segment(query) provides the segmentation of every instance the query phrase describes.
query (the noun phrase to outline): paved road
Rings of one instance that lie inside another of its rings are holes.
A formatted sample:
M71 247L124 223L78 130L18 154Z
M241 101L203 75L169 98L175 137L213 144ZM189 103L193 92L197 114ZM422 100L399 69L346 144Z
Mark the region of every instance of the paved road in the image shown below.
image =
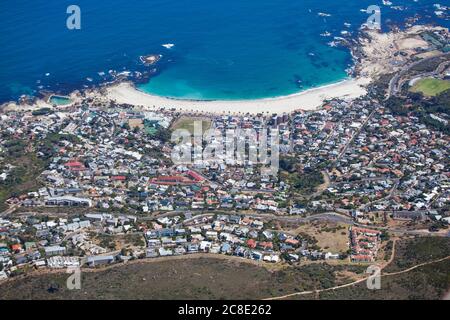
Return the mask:
M265 220L274 220L297 223L305 223L318 220L323 221L328 221L338 223L343 223L360 227L373 229L383 231L387 231L393 234L401 236L402 235L419 235L444 236L440 233L430 232L427 230L409 230L402 228L396 228L376 226L362 224L355 222L349 214L334 212L328 212L310 215L306 217L298 216L280 216L273 214L247 213L239 212L224 212L220 214L231 215L240 215L258 218ZM168 217L182 214L183 212L179 211L177 212L172 212L150 217L142 218L138 218L141 220L151 220L160 217ZM214 215L214 211L210 213L204 213L196 215L189 219L184 220L184 224L187 224L198 218ZM413 213L415 211L409 211Z
M18 204L14 205L13 205L8 209L0 213L0 218L3 217L4 217L14 212L19 206Z
M366 125L370 120L377 110L376 106L375 108L370 114L358 130L353 134L351 138L346 144L341 152L338 156L335 161L335 163L339 161L345 153L350 145L352 144L354 140L360 133Z
M401 79L398 85L397 86L397 90L400 91L406 82L408 82L413 79L426 78L435 76L439 75L446 69L449 64L450 66L450 61L445 61L438 65L438 66L434 71L421 74L415 76L411 79L407 78L405 79Z
M450 53L442 53L433 57L423 59L415 62L404 67L401 71L397 72L395 76L390 80L387 94L385 100L388 100L391 96L396 95L401 87L398 84L398 82L401 78L403 76L414 67L424 62L429 61L436 58L441 57L448 55L450 56ZM438 71L441 66L441 63L435 71L435 72ZM419 76L421 75L416 75Z
M322 220L352 224L353 222L352 218L338 213L332 212L326 212L328 213L323 213L312 215L307 217L291 216L280 216L272 214L268 214L248 213L249 214L241 213L227 213L230 214L235 214L258 218L265 220L273 220L273 219L281 221L292 222L308 222L318 220ZM215 213L208 213L204 214L201 214L185 220L184 223L186 224L195 220L202 217L209 216L213 215Z
M338 223L343 223L360 227L366 227L382 231L387 231L393 234L400 235L420 235L443 236L443 234L434 232L430 232L427 230L408 230L401 228L395 228L375 226L369 226L364 224L360 224L354 221L352 217L348 214L330 211L330 212L315 214L306 217L300 216L280 216L273 214L250 213L236 212L220 212L220 214L230 215L234 214L258 218L262 219L266 221L270 220L274 220L297 223L305 223L313 221L328 221ZM182 215L185 211L171 211L173 212L164 213L159 215L155 215L144 217L138 217L138 220L144 221L153 220L160 217L169 217L178 215ZM190 219L184 220L183 224L187 224L197 218L214 215L214 211L209 213L202 213L194 216ZM0 217L8 211L13 211L17 208L11 208L0 214ZM40 214L38 213L28 212L25 214ZM410 211L409 212L414 213L414 211Z

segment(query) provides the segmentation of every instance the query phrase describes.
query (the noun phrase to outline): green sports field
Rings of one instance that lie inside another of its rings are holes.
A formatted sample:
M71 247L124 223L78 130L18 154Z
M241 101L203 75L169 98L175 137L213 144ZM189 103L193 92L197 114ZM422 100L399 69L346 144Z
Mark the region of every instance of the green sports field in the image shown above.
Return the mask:
M419 92L425 95L426 96L435 96L449 89L450 89L450 81L431 78L428 78L417 81L410 90L412 92Z

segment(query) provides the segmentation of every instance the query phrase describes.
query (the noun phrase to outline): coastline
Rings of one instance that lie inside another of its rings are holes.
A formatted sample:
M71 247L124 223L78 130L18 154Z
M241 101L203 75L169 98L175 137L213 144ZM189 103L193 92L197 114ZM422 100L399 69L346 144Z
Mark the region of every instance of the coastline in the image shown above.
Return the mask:
M126 80L106 83L98 87L82 90L77 90L67 95L73 103L64 107L78 106L86 97L106 105L112 101L118 104L125 104L151 111L163 110L202 114L236 114L289 113L301 110L307 111L319 109L327 100L340 99L349 101L367 95L367 86L382 75L399 71L402 67L414 54L414 47L428 47L427 42L420 38L420 33L424 31L438 30L446 28L424 25L417 25L402 31L383 33L367 29L350 48L353 57L356 76L335 83L312 88L296 93L279 97L243 100L193 100L159 96L140 91L132 81ZM32 110L53 106L41 98L29 103L8 102L1 105L1 111L16 110ZM394 53L401 50L404 56L398 56L392 61Z
M300 110L315 110L321 107L326 100L337 99L352 100L367 94L367 86L382 75L401 70L402 66L413 56L415 47L428 47L428 43L419 36L422 31L438 30L444 28L424 25L417 25L403 31L384 33L368 29L364 33L366 37L359 37L356 47L361 52L354 52L355 46L351 49L357 76L332 84L317 87L293 94L279 97L248 100L193 100L164 97L149 94L139 90L130 82L124 82L106 87L104 98L119 103L140 106L145 109L154 110L162 109L209 114L250 114L273 113L289 113ZM406 57L396 58L396 64L392 64L391 58L400 50L405 53Z
M371 81L370 78L361 78L352 78L331 84L309 89L301 92L285 96L250 100L196 100L180 99L164 97L149 94L139 90L130 82L124 82L106 87L104 97L117 103L129 104L155 110L163 109L190 112L221 114L231 113L235 114L282 113L289 113L298 110L314 110L321 106L325 100L329 100L337 98L346 99L354 99L367 94L366 87Z

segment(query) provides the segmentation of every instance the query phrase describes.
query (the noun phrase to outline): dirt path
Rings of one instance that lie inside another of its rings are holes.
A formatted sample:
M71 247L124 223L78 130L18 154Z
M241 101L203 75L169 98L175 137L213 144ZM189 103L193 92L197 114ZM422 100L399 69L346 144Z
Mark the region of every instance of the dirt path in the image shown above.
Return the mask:
M263 300L279 300L288 298L296 296L300 296L304 295L313 294L335 290L352 286L363 282L367 280L370 276L368 276L350 283L329 288L325 289L306 291L289 294L281 296L268 298ZM450 259L450 256L446 256L446 257L427 262L422 263L401 271L390 273L380 274L381 277L386 276L393 276L403 274L424 266L444 261ZM395 254L395 239L394 241L391 258L389 260L382 268L382 271L386 267L393 261Z
M397 239L394 239L393 242L391 256L389 260L388 260L383 268L383 269L393 262L395 256L396 248Z
M137 259L122 263L116 263L102 266L97 268L81 267L81 272L86 273L97 273L129 265L158 263L168 261L179 260L200 259L204 258L209 259L215 259L222 260L233 263L237 263L248 264L264 268L269 272L273 271L273 265L262 261L258 261L241 257L218 254L206 253L195 253L191 254L174 256L161 257L142 259ZM67 273L68 268L60 268L56 269L44 268L32 271L23 275L8 278L0 281L0 285L30 276L36 276L48 274L62 274Z
M324 181L324 183L320 185L316 188L316 192L309 196L309 198L313 198L322 194L331 184L331 180L329 175L327 171L326 170L322 170L324 171L321 171Z

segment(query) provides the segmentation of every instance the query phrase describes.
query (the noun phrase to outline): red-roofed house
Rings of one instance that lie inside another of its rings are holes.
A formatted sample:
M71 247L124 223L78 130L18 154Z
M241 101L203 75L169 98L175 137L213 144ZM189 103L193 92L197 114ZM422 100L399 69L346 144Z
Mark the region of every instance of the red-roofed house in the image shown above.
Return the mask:
M112 175L111 180L116 181L125 181L126 179L126 177L124 176L113 176Z
M150 183L161 185L179 185L179 184L183 185L187 185L192 184L191 180L185 177L179 176L161 176L157 178L153 178Z
M14 252L19 252L23 249L22 248L21 244L12 244L11 246L11 250Z
M125 185L126 183L126 176L112 176L111 179L115 187L120 187Z
M285 243L296 246L297 245L299 244L299 241L295 239L286 239Z
M273 243L271 242L259 242L258 244L258 248L259 247L265 250L273 249Z
M205 180L202 176L195 172L191 170L190 169L187 173L188 176L196 182L201 182Z
M254 239L251 239L247 240L247 245L248 247L253 249L256 248L256 244L257 244L255 240Z
M82 171L86 169L83 163L82 163L78 161L70 161L65 164L65 167L72 171Z

